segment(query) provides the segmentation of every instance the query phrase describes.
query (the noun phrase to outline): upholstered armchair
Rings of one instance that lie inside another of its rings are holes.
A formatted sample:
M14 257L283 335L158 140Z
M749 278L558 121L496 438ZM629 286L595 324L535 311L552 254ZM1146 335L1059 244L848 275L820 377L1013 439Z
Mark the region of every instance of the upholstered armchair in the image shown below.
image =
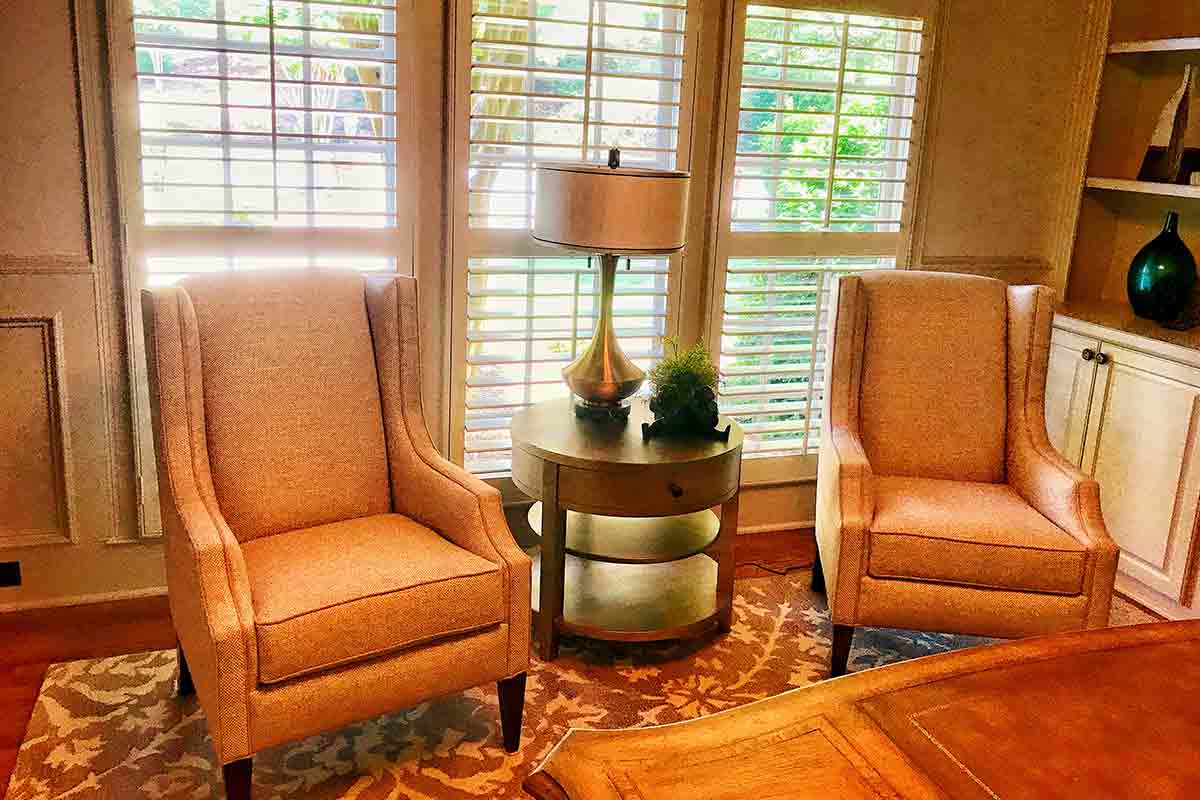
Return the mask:
M238 273L189 277L175 287L142 292L171 613L180 643L180 690L197 692L231 798L249 798L252 753L493 680L497 680L504 747L512 753L519 743L530 625L530 561L512 540L497 491L438 456L427 431L420 402L416 284L411 278L338 272Z
M994 278L891 270L842 278L836 291L818 477L817 561L813 588L826 590L833 623L832 674L844 674L855 626L876 626L1011 638L1107 626L1118 552L1101 515L1098 486L1053 449L1046 435L1044 397L1053 305L1053 291L1043 286L1009 287Z

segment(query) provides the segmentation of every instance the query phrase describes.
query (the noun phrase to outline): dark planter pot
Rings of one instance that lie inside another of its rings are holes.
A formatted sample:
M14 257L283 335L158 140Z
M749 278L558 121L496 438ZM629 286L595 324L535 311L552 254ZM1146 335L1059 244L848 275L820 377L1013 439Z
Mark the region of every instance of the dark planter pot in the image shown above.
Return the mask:
M1130 303L1136 315L1163 323L1174 319L1186 306L1197 280L1196 264L1193 255L1178 234L1179 213L1171 210L1168 214L1162 233L1142 248L1132 261L1128 275L1127 288Z

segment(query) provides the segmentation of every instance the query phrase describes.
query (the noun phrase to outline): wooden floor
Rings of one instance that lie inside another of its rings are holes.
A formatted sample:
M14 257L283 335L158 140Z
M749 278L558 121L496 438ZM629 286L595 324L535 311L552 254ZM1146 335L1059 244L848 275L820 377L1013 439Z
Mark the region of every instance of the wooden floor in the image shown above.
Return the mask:
M47 667L53 663L175 647L176 641L165 596L82 606L0 614L0 745L0 797L5 791ZM766 570L773 573L811 565L816 545L811 531L748 534L738 538L736 554L738 576L752 576Z
M21 742L47 667L52 663L174 647L175 637L165 596L65 608L0 614L0 736L0 796L6 790Z

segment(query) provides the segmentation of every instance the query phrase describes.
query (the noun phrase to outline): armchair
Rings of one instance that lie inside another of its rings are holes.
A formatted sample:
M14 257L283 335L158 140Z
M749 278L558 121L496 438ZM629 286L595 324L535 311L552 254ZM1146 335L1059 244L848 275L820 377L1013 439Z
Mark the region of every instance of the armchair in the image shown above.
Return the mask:
M230 800L249 798L252 753L489 681L497 680L504 747L512 753L519 745L530 627L530 561L512 540L497 491L439 456L428 434L421 410L415 280L394 276L365 278L352 272L238 273L189 277L175 287L142 291L142 298L171 612L180 643L180 692L194 690L205 713Z
M1104 525L1097 484L1054 450L1046 435L1044 398L1053 305L1053 291L1043 286L1008 287L1002 281L976 276L901 271L842 278L836 291L818 477L817 559L813 587L827 593L833 624L832 675L844 674L855 626L879 626L1010 638L1107 626L1118 552Z

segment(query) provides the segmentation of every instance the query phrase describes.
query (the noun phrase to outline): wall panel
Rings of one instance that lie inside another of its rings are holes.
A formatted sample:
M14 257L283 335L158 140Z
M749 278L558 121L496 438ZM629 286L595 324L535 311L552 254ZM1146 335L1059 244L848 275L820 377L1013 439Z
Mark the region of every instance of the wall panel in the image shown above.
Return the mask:
M0 588L0 610L160 592L164 582L161 545L139 540L126 373L123 300L111 202L113 175L101 0L9 0L0 14L0 51L6 55L0 74L0 247L0 525L0 560L21 562L22 586Z
M71 514L72 468L66 409L65 380L59 332L62 320L55 316L34 317L0 316L0 364L5 365L3 387L0 391L0 441L8 445L0 449L0 546L20 546L72 542Z
M913 267L992 274L1016 282L1045 279L1060 210L1058 202L1079 67L1081 39L1091 4L1088 0L975 2L950 0L945 8L920 187L920 207L915 217Z
M0 42L4 56L0 77L0 214L0 270L13 267L50 269L68 264L85 264L90 259L84 180L80 107L76 90L76 65L71 0L7 0L0 15Z

